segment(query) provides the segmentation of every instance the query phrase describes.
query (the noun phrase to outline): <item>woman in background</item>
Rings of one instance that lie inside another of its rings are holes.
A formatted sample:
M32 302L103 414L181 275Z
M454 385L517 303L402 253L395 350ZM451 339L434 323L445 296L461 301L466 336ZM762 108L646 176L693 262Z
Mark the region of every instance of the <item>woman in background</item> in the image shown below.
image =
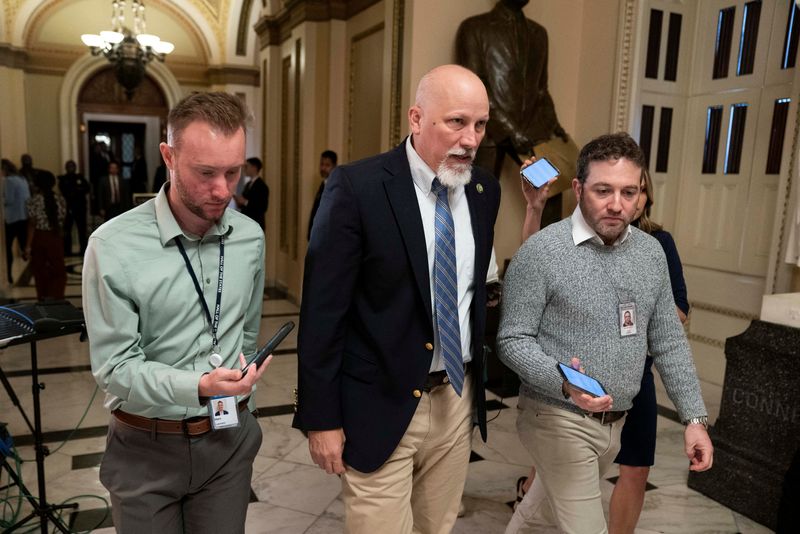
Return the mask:
M622 430L620 451L615 460L619 467L619 476L612 494L609 511L609 532L613 534L633 534L642 509L650 468L654 463L657 427L657 414L656 393L652 369L653 359L647 356L640 391L634 399ZM672 235L650 219L651 209L654 203L652 182L648 172L644 169L641 184L641 192L633 225L657 239L665 252L676 310L681 322L685 323L689 310L686 287L680 258Z
M27 243L23 257L30 260L36 287L37 299L64 299L66 278L63 244L63 228L66 215L66 203L63 197L54 190L55 180L50 173L38 173L34 180L35 191L32 197L27 201L28 221Z

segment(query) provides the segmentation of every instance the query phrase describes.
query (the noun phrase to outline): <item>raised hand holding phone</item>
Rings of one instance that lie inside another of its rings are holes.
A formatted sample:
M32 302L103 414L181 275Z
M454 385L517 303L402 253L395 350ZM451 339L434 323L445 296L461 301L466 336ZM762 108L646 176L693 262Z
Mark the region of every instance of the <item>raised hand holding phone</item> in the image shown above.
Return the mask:
M549 184L553 179L557 178L560 172L546 157L535 158L532 164L521 167L521 174L534 188L538 189L545 185Z
M545 205L549 197L549 193L550 185L557 180L557 174L548 181L539 187L535 187L531 181L525 175L526 170L530 175L530 168L536 165L540 160L534 157L524 161L520 171L520 179L522 192L526 203L526 211L522 229L522 242L541 229L541 220Z

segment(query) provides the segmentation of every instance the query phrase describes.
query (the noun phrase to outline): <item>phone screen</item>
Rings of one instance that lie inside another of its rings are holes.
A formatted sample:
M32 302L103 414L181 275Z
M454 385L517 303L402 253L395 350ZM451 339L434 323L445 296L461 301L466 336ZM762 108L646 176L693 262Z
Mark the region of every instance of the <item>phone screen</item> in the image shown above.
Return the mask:
M522 169L521 173L526 180L536 188L540 188L552 179L560 174L559 170L548 160L543 157L538 159L532 164Z
M559 362L558 367L565 379L572 385L592 395L599 397L607 394L600 382L593 378L570 367Z

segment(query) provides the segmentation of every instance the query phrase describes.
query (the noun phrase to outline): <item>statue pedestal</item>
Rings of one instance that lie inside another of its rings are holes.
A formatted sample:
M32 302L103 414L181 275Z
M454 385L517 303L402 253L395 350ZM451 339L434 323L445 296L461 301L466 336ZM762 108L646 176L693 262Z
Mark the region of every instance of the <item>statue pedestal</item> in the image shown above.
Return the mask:
M786 293L782 294L765 295L762 300L762 305L760 318L763 321L779 324L796 328L800 328L800 293Z
M688 486L742 514L773 529L777 526L779 505L787 472L794 456L800 447L800 372L797 367L800 362L800 329L757 320L743 333L728 339L725 348L727 361L720 414L710 433L715 449L714 465L711 470L703 473L690 472Z

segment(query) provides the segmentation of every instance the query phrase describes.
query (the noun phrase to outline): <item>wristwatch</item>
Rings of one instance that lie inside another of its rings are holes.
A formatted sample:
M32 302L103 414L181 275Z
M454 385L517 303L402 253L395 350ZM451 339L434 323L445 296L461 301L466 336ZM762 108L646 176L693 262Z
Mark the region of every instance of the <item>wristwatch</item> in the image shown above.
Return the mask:
M703 425L706 430L708 429L708 416L699 416L697 417L693 417L683 421L683 424L687 426L691 424L699 424Z

